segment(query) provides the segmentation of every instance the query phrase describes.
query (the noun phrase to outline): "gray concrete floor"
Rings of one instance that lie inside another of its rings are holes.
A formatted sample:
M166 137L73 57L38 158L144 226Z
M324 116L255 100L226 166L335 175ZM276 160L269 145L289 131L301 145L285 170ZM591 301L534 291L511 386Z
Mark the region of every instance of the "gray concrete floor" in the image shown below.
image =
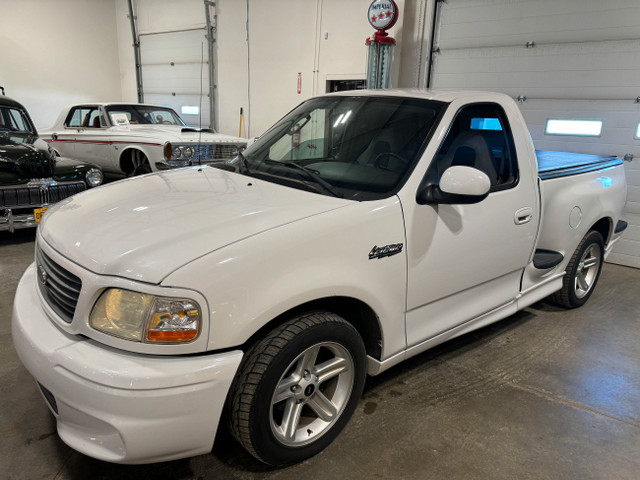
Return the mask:
M301 464L280 470L268 468L252 459L225 431L219 432L212 453L184 460L144 466L121 466L93 460L67 447L55 433L55 423L31 378L17 358L11 342L10 319L13 297L19 277L33 258L33 230L12 234L0 233L0 387L0 478L20 479L149 478L202 479L323 478L426 479L640 479L640 270L606 264L597 289L587 305L571 312L540 303L501 322L438 347L368 381L356 414L340 437L324 452Z

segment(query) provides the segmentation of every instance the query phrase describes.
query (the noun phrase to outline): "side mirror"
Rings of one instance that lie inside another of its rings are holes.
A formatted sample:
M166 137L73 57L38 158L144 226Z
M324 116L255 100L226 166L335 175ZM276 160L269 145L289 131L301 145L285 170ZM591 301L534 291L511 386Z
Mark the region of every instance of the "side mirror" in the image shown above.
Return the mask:
M416 199L419 204L437 203L438 204L469 204L478 203L486 198L491 187L491 183L489 177L483 172L475 168L464 166L452 166L445 170L441 177L439 185L429 185L419 190Z

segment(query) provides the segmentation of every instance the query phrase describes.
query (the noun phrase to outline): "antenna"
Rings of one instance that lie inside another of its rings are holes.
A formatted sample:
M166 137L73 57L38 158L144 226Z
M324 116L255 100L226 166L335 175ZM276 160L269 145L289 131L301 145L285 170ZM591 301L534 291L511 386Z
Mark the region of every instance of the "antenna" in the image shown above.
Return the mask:
M201 44L201 62L200 83L200 87L199 108L198 113L199 111L199 127L198 150L198 164L201 165L201 147L202 125L202 107L203 85L203 75L204 53L204 41Z

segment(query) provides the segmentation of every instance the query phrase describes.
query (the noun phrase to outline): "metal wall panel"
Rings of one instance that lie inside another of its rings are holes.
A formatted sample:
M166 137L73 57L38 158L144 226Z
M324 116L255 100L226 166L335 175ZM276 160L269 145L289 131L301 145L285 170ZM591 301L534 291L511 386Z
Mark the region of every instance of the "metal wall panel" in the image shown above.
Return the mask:
M520 107L537 149L622 156L631 152L636 158L632 163L625 162L628 187L628 197L624 217L629 223L629 227L609 258L611 262L640 267L640 139L635 138L637 126L640 121L640 103L635 103L640 91L640 2L636 0L562 0L450 0L439 4L440 18L436 36L432 87L451 88L468 88L503 92L515 98L527 97ZM595 120L603 121L602 134L597 137L555 136L545 134L546 123L549 118ZM527 42L535 42L528 49Z

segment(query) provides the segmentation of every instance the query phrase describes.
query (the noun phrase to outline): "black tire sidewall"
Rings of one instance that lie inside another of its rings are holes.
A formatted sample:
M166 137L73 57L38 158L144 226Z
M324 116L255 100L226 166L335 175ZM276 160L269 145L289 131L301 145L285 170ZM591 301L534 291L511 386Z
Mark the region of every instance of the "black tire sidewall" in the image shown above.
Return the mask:
M366 372L366 355L363 343L357 331L347 322L331 322L312 326L305 330L294 338L282 349L268 366L256 390L255 401L251 409L251 430L252 446L261 458L269 464L281 466L296 463L317 454L329 445L346 425L356 408L363 389ZM335 342L345 347L351 355L354 363L354 383L346 406L335 424L313 443L300 447L292 447L281 444L271 430L270 422L271 410L271 398L281 377L296 357L313 345L322 342Z
M573 308L579 307L585 304L593 293L595 289L601 273L604 260L604 241L602 235L596 231L591 231L585 238L585 240L581 247L576 253L575 261L570 273L567 293L569 302ZM579 260L587 249L594 244L597 244L600 250L600 262L597 274L588 292L584 297L580 298L577 297L575 291L575 280L579 265Z

